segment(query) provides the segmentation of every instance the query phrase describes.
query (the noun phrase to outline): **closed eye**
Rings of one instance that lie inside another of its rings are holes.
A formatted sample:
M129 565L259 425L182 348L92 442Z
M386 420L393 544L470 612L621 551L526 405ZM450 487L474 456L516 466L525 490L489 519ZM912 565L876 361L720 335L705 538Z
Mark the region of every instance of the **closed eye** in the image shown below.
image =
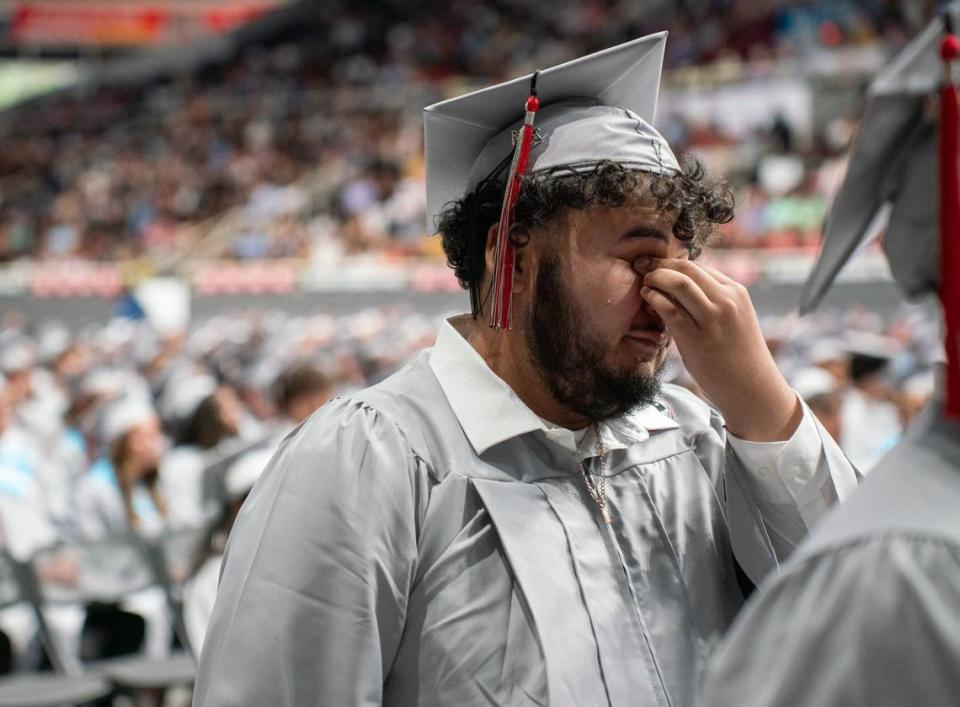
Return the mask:
M657 228L650 226L641 225L633 227L621 236L620 240L645 239L653 239L661 241L666 244L669 240L669 236L663 231Z

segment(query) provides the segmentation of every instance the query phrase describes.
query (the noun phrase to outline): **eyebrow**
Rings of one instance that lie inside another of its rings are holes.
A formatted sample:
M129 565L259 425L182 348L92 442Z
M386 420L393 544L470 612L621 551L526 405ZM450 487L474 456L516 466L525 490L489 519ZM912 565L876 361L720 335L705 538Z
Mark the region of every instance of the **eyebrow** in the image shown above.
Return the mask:
M636 238L653 238L664 242L668 242L669 238L665 232L660 229L650 226L640 225L632 228L627 231L621 236L621 240Z

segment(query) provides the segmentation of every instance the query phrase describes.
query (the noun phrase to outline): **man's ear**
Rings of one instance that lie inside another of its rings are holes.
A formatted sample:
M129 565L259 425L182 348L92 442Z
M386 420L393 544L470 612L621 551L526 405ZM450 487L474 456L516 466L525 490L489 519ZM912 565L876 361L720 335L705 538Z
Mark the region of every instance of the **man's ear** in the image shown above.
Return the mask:
M513 285L513 293L522 293L528 288L525 265L529 260L528 246L515 249L516 254ZM495 252L497 235L499 224L494 222L488 230L485 251L485 270L492 279L495 269Z
M498 223L494 223L488 228L485 250L485 271L491 278L494 271L496 242L498 227Z

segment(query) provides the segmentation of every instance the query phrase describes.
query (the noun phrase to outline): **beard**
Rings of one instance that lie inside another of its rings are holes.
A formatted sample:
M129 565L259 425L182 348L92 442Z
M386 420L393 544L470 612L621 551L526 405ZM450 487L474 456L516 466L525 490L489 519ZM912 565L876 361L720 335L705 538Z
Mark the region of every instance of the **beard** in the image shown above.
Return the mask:
M569 292L561 276L559 258L548 254L539 264L536 282L535 298L528 317L526 338L527 348L539 376L558 402L592 422L620 416L638 407L651 404L659 393L662 366L651 375L632 367L613 367L604 362L610 346L592 330L588 321Z

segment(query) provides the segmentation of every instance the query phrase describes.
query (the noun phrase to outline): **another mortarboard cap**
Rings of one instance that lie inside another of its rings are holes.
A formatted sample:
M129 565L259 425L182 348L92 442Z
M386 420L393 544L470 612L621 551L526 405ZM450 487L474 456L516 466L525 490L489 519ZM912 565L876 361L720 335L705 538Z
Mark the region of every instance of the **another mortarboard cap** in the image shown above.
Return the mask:
M265 448L255 449L242 455L230 465L224 477L224 490L227 500L234 501L243 498L252 488L265 469L276 450L269 446Z
M790 384L793 388L805 401L809 401L820 396L834 393L839 390L839 384L832 374L818 367L808 367L798 371L791 376Z
M897 340L891 337L873 332L852 330L847 332L844 337L844 350L851 355L880 360L893 360L902 350L902 346Z
M564 165L576 169L587 169L604 160L617 161L645 171L672 173L680 168L666 141L651 126L656 109L666 36L663 31L538 72L536 88L541 108L535 126L542 140L532 148L527 173ZM424 112L427 194L427 226L432 232L438 215L449 201L461 199L511 154L511 129L520 126L533 75L529 75L427 107Z
M16 342L0 351L0 371L8 375L23 372L32 369L36 363L36 358L32 346L24 340Z
M155 418L156 413L148 402L137 397L125 397L111 404L105 413L102 432L105 443L111 444L135 427L139 426Z
M848 357L848 352L840 339L828 337L819 340L809 349L809 359L811 363L817 365L831 361L836 361L843 360Z
M890 212L884 235L883 246L895 280L906 296L917 297L936 290L938 281L939 223L937 172L937 129L927 104L942 82L943 73L940 47L944 26L943 19L937 18L901 52L871 85L868 105L853 145L846 175L826 221L822 251L804 289L800 311L808 312L818 305L838 273L866 238L877 231L872 226L884 207L889 205ZM958 8L955 4L950 10L956 22Z

